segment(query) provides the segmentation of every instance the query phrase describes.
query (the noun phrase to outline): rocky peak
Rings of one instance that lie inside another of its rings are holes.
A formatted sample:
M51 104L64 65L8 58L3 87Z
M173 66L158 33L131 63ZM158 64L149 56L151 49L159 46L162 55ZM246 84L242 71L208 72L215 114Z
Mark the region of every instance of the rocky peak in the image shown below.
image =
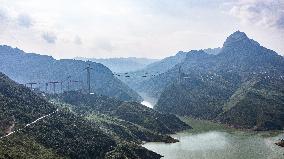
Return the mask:
M226 47L234 46L236 44L241 43L241 45L247 44L251 45L255 45L259 46L260 44L252 39L249 39L245 33L244 32L236 31L227 38L223 45L223 48Z
M221 51L220 54L229 53L236 52L234 53L249 55L246 53L253 52L249 50L255 50L251 48L259 47L260 45L260 44L252 39L249 39L245 33L244 32L236 31L228 37L224 43ZM248 49L249 48L251 49Z
M228 37L224 43L223 47L231 46L231 45L241 41L246 41L246 42L250 41L250 40L244 32L237 31L235 32Z

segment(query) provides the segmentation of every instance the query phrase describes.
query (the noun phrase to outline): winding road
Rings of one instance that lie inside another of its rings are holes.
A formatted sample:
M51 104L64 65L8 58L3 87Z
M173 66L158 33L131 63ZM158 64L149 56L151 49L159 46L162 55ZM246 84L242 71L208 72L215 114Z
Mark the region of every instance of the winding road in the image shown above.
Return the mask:
M30 126L48 117L54 114L60 110L58 109L55 110L55 111L49 114L43 116L37 119L30 123L26 124L24 128L21 128L13 131L8 134L4 135L5 136L0 137L0 140L9 136L17 132L21 131L25 128Z

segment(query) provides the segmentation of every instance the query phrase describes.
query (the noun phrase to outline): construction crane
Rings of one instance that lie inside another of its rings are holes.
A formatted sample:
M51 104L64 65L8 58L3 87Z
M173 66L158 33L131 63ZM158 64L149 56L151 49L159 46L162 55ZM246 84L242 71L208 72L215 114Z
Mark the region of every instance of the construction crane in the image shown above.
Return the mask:
M42 84L43 83L39 82L37 84L38 88L37 86L38 91L41 91L42 89Z
M68 76L67 79L67 91L70 91L70 85L71 79L70 81L71 77L72 76Z
M26 83L26 85L30 85L30 89L32 90L33 89L33 85L34 85L38 84L34 82L28 82L30 83Z
M56 84L61 83L58 81L49 81L51 82L47 82L53 85L53 91L55 95L56 92Z
M178 75L180 76L178 77L179 83L182 81L182 75L181 66L179 66Z
M90 85L90 72L93 68L91 68L91 64L89 63L88 66L84 70L87 70L87 86L88 86L88 93L90 94L91 93L91 85ZM89 61L88 61L89 62Z
M48 83L45 83L45 91L47 94L48 88Z
M63 92L63 81L60 81L60 90L62 94Z

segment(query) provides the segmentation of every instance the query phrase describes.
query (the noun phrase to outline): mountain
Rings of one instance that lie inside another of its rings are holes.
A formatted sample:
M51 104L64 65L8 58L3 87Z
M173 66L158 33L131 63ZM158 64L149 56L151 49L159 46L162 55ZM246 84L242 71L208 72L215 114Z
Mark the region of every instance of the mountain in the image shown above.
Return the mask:
M157 104L154 108L163 112L169 112L177 114L218 121L237 127L261 130L283 129L284 123L284 58L272 50L265 48L255 41L248 38L244 32L237 31L227 38L220 52L216 55L212 55L208 54L203 51L195 51L188 55L184 61L170 70L152 79L151 83L145 84L145 90L150 90L152 94L160 97ZM158 91L156 86L161 87Z
M222 122L238 127L252 128L256 130L279 130L283 129L284 125L284 89L284 84L283 80L261 77L261 78L250 80L243 84L230 98L224 105L224 109L217 119Z
M138 84L138 88L135 89L139 92L141 92L146 93L148 96L153 97L158 99L160 95L167 86L177 79L177 78L179 74L179 67L180 63L177 63L177 64L173 66L174 67L165 72L150 78L146 80L141 82ZM183 54L187 56L183 59L185 60L186 59L190 61L190 63L194 63L198 62L201 58L207 58L215 55L210 55L204 52L205 51L199 51L193 50L191 51L190 51L185 54Z
M92 116L92 112L97 112L101 113L139 125L143 127L152 131L157 132L164 134L171 134L183 130L191 128L174 115L166 113L164 114L158 112L139 103L133 102L126 102L120 101L116 99L103 96L99 96L95 94L85 95L79 92L65 92L61 97L62 101L69 104L73 105L72 110L78 113L88 116Z
M0 74L0 84L1 88L0 92L1 104L1 120L7 120L10 116L14 116L16 122L15 126L15 130L21 129L23 130L4 138L2 138L0 142L0 154L1 158L25 158L29 157L34 158L41 156L44 158L48 158L52 157L57 158L62 158L66 155L74 158L77 157L86 157L92 154L97 156L101 156L108 151L110 151L112 146L116 144L114 140L107 136L101 131L94 127L85 123L85 121L71 114L63 112L58 112L38 124L38 123L29 127L25 127L26 124L30 123L43 116L55 111L57 108L32 92L27 88L17 84L9 79L6 75ZM32 152L37 150L38 154ZM60 137L65 134L64 138ZM75 150L77 147L77 153Z
M31 92L30 89L20 85L11 80L6 76L4 74L0 73L0 106L1 104L0 110L1 112L0 117L0 121L6 121L4 122L0 122L3 124L15 119L17 124L15 126L16 129L24 127L26 123L30 123L43 116L52 112L56 111L56 107L48 103L43 99ZM4 128L8 126L3 125L0 127ZM3 135L2 133L1 136Z
M142 69L143 69L148 65L155 62L160 61L156 59L140 58L133 57L123 58L113 58L101 59L91 58L77 57L75 58L76 60L91 61L103 64L104 65L111 69L114 72L120 73L136 71Z
M145 71L151 72L156 73L154 72L163 73L169 70L175 66L176 65L183 62L187 56L187 54L191 53L191 51L186 52L182 51L179 51L176 55L164 58L164 59L153 63L148 65L145 69ZM221 48L212 48L214 49L209 48L207 49L202 50L208 54L217 55L221 50Z
M194 50L188 52L180 51L175 55L173 56L167 57L162 60L153 63L148 65L147 67L141 70L136 71L127 73L128 74L119 74L118 78L135 90L141 93L146 93L155 98L158 98L159 94L160 93L155 93L153 94L151 90L149 92L148 88L153 86L148 86L150 82L151 84L149 85L154 85L158 83L165 83L163 82L159 82L155 81L155 77L159 75L161 75L161 76L166 72L170 70L176 65L180 64L184 61L188 54L192 53ZM215 48L213 49L210 48L202 50L208 54L215 55L219 53L221 49L222 48ZM164 86L157 86L154 88L158 91L160 91L159 87L160 88L164 88Z
M0 72L0 100L1 104L0 115L1 128L13 127L11 128L16 131L3 138L3 131L1 131L0 146L0 158L95 158L101 159L136 158L146 159L151 158L156 159L161 158L161 156L140 146L143 141L172 142L176 142L176 140L166 135L161 135L166 133L150 126L152 130L145 128L138 122L134 123L127 120L121 118L129 119L125 115L118 112L116 116L122 115L120 118L112 117L106 114L102 114L89 106L96 106L84 104L79 106L89 107L88 110L78 108L81 112L71 109L79 107L77 106L68 104L53 102L54 104L47 102L47 100L31 91L30 89L16 83ZM141 117L151 112L153 113L144 119L149 119L149 125L151 125L151 120L157 121L164 121L168 129L177 130L190 127L172 115L164 115L149 109L141 114L137 111L142 107L129 103L127 107L123 101L124 105L123 108L132 107L132 110L127 110ZM91 95L84 96L83 94L73 91L65 94L64 99L72 100L74 97L81 96L77 101L83 98L82 103L89 100L101 101L101 108L109 104L110 110L114 110L113 104L120 101L103 96ZM174 126L175 122L180 123L184 128ZM117 107L116 111L120 110ZM156 114L158 116L151 116ZM163 119L156 119L159 117ZM173 119L173 121L166 121Z
M171 56L166 58L162 60L151 64L146 67L145 70L149 71L150 72L157 72L161 73L165 72L177 64L182 62L185 59L187 52L179 51L175 56Z
M143 69L137 71L124 73L125 74L117 74L117 77L122 81L135 90L139 92L144 91L139 88L141 88L140 85L142 85L146 82L143 81L146 81L156 76L165 72L173 67L177 64L181 62L185 59L187 52L179 51L175 56L171 56L161 60L148 65Z
M154 80L156 76L163 74L174 67L176 65L183 62L188 54L195 50L193 50L188 52L180 51L175 55L173 56L167 57L161 60L148 65L143 69L137 71L129 72L125 73L127 74L117 74L119 79L128 85L135 90L141 93L147 93L152 92L147 90L150 88L147 88L149 83L155 84L161 82L150 82ZM208 54L215 55L216 55L220 52L221 48L210 48L202 50ZM155 95L152 93L150 93L150 96L157 98L157 94ZM156 87L159 91L161 90L158 89L162 87L158 86Z
M49 93L53 93L54 89L52 84L46 85L47 82L56 81L58 82L55 89L56 93L61 91L60 82L63 82L63 90L66 91L69 89L74 90L82 89L86 91L87 89L87 73L85 69L90 63L91 71L91 91L96 93L118 98L122 100L133 101L141 101L142 99L139 95L125 84L115 77L114 77L112 73L108 68L101 64L93 62L86 62L78 60L68 60L70 59L57 60L49 56L42 55L31 53L27 53L17 48L12 48L8 46L2 45L0 48L0 70L16 81L23 84L33 82L38 83L35 87L40 89L43 91L48 91ZM72 76L69 78L67 77Z

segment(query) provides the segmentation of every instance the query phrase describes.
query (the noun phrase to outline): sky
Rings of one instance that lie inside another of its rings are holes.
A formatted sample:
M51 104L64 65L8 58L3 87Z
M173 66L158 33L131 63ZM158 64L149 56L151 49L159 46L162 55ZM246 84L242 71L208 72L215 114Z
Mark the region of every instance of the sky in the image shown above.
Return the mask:
M135 57L162 58L176 54L179 51L187 51L195 49L201 49L221 47L228 36L238 30L245 32L251 38L257 41L262 45L284 56L284 0L44 0L0 0L0 44L19 48L27 52L32 52L46 55L50 55L56 58L91 57L99 58L120 57Z

